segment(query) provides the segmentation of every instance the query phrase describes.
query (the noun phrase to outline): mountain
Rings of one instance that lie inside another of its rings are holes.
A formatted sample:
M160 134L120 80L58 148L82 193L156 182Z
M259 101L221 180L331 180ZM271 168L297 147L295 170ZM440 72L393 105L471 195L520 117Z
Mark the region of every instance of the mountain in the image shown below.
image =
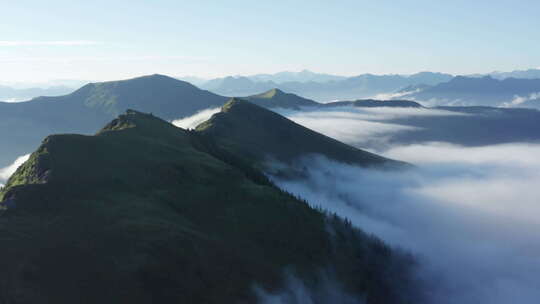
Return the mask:
M423 106L417 102L406 100L384 100L364 99L366 100L347 101L329 102L331 103L321 104L322 107L350 106L361 107L369 107L367 108L376 107L397 107L404 108L402 107L409 108L420 108Z
M254 163L266 169L265 162L270 160L270 166L273 160L289 164L302 157L312 155L321 155L333 160L368 167L377 166L400 167L402 163L384 158L374 154L354 148L304 127L278 114L243 100L234 98L222 107L221 112L213 115L210 119L197 127L196 132L203 138L215 144L221 149L231 150Z
M71 93L74 89L68 87L62 86L57 86L46 88L30 88L18 89L7 86L0 85L0 100L11 100L18 101L29 100L35 97L42 96L52 96L63 95Z
M227 98L199 89L191 84L161 75L152 75L126 80L87 84L71 94L55 97L39 97L27 102L17 103L0 103L0 132L1 144L0 167L3 167L19 156L34 150L45 136L56 133L74 133L92 134L108 121L128 109L133 109L153 113L168 120L180 118L191 115L202 109L221 106L226 102Z
M251 80L259 82L265 82L270 81L278 84L282 83L291 82L315 82L322 83L332 81L338 81L344 79L348 77L335 75L320 73L315 73L311 71L305 69L299 72L292 72L286 71L273 74L259 74L248 76Z
M508 103L512 103L513 100L520 97L524 98L533 94L540 92L540 79L521 79L509 78L502 80L495 79L488 76L480 78L458 76L447 82L438 84L418 92L402 96L400 97L406 99L410 98L418 101L422 101L437 105L460 105L464 106L471 105L499 106Z
M201 85L201 88L211 91L217 94L228 96L244 96L256 94L262 91L266 91L275 88L302 96L302 97L324 102L333 100L346 99L354 99L370 97L379 94L393 92L408 86L421 84L432 85L450 80L453 76L446 74L425 72L409 75L379 75L365 74L357 76L325 82L313 82L315 81L301 82L296 81L290 82L277 83L273 81L258 81L245 77L229 77L211 80Z
M213 143L196 131L186 131L154 116L130 110L108 124L94 136L66 134L47 137L26 163L19 168L0 192L0 239L2 243L0 254L0 300L7 303L256 303L255 287L277 293L287 284L286 274L294 274L318 300L334 302L336 296L345 294L361 303L417 303L413 275L414 263L410 257L388 247L379 240L352 228L349 222L313 209L303 202L275 187L262 172L249 165L234 147L230 150L223 142ZM292 126L284 118L246 102L230 102L208 127L217 134L230 134L228 122L235 125L250 122L244 128L260 138L272 138L273 130L253 128L250 119L267 118L281 131ZM365 155L365 159L381 162L381 158L343 147L347 155ZM255 137L247 137L243 143L236 142L236 146L247 146ZM341 145L328 139L316 139L322 144ZM256 116L243 117L247 110ZM283 135L297 136L297 132ZM265 143L264 150L272 148Z
M348 77L320 73L316 73L306 70L299 72L290 72L286 71L273 74L259 74L248 76L230 76L202 81L201 79L190 77L178 78L210 90L215 90L220 92L220 94L234 96L239 96L250 95L256 92L264 91L283 83L304 83L308 82L315 83L323 83L331 81L340 81Z
M145 112L151 112L166 119L172 119L190 115L199 110L220 105L224 103L225 98L209 92L203 91L192 85L186 82L177 80L168 76L156 75L145 76L127 80L88 84L72 94L70 98L83 103L85 107L90 108L111 116L116 116L128 109L136 109Z
M486 74L480 74L470 75L470 77L482 77L489 76L493 78L501 80L504 79L508 78L529 79L540 79L540 69L536 68L537 69L517 70L509 72L501 72L497 71Z
M230 76L223 78L219 78L210 80L199 86L201 88L221 95L228 96L245 96L249 95L256 94L262 91L266 91L278 87L277 83L270 81L255 81L247 77L242 76L232 77L234 76Z
M308 107L319 106L320 104L316 102L299 96L294 94L284 92L275 88L260 94L244 97L243 99L264 107L269 108L286 108L299 110L302 107Z

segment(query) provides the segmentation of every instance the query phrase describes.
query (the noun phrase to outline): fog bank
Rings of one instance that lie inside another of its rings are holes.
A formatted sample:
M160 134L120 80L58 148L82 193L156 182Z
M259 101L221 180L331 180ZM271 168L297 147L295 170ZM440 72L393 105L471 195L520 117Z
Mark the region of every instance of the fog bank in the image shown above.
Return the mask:
M428 161L418 164L417 169L401 172L384 172L364 169L335 162L320 157L301 159L297 166L306 168L306 178L301 180L286 180L273 177L274 182L280 187L307 200L312 205L324 208L350 219L354 225L381 238L390 244L404 248L418 256L421 269L418 275L429 287L424 291L432 303L535 303L540 296L537 274L540 269L540 243L537 236L540 225L538 217L540 213L540 162L530 156L539 153L540 145L493 146L477 150L469 148L434 145L409 157L399 157L402 161L425 157ZM519 151L523 157L513 156L520 161L507 160L507 151ZM408 147L391 151L393 156L407 156ZM442 158L448 151L453 153L450 161ZM485 155L487 159L478 159L479 154Z

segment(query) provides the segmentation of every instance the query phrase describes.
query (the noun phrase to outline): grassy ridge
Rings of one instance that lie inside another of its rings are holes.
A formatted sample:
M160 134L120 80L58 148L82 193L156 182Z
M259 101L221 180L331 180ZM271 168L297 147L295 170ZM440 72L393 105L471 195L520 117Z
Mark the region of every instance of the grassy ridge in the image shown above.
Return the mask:
M319 154L338 161L366 167L373 166L400 166L404 164L347 145L297 124L278 114L241 99L232 99L222 107L222 111L197 127L196 131L223 148L232 151L257 164L263 163L267 157L286 163L294 161L303 156L313 154Z
M283 284L283 269L293 269L308 285L317 286L316 272L322 267L331 267L342 284L353 294L367 297L369 303L403 303L401 288L410 282L409 272L412 262L404 256L391 250L379 241L356 231L338 218L327 216L272 185L267 179L234 151L227 150L194 132L185 131L151 115L130 111L110 123L95 136L59 135L48 137L27 163L17 170L1 193L2 205L8 209L0 217L0 240L3 249L0 253L0 303L128 303L174 302L197 303L253 303L252 287L255 282L270 290L276 290Z

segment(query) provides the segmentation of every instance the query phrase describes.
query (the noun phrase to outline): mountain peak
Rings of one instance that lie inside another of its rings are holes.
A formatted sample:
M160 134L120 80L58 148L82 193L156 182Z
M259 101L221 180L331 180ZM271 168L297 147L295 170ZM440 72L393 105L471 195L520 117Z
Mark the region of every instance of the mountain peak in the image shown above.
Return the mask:
M125 80L94 83L88 84L66 97L85 106L108 114L111 118L121 114L127 109L134 109L145 112L153 112L157 115L166 119L174 119L192 114L202 109L223 104L227 98L200 89L187 82L159 74L154 74Z
M276 113L245 100L234 98L224 105L222 111L197 127L196 132L216 143L224 148L233 146L236 154L245 156L249 160L264 167L268 158L287 163L293 162L304 156L315 155L321 155L330 159L362 166L397 165L402 164L368 152L357 149L304 127Z
M287 94L282 91L276 88L274 88L272 89L267 91L263 93L251 96L251 97L256 98L273 98L280 95Z
M319 104L312 100L307 99L291 93L287 93L280 90L280 89L275 88L270 90L263 93L246 97L247 100L258 105L269 108L281 108L298 109L303 106L315 106Z
M153 138L168 137L176 137L180 134L186 134L186 131L173 125L169 122L155 116L151 113L145 113L130 109L128 109L125 113L120 115L109 123L96 134L99 135L103 135L112 132L122 131L131 132L131 134L140 137L140 136Z
M412 262L394 254L380 241L351 228L336 217L329 217L274 186L261 171L244 162L244 154L238 154L237 146L256 147L262 143L269 147L280 142L267 142L267 132L271 137L287 128L285 117L235 98L228 103L230 110L247 109L255 116L236 115L222 130L245 131L252 136L226 147L197 132L186 132L149 114L128 110L108 129L115 129L93 136L68 134L49 137L16 172L0 192L0 223L4 248L0 252L0 267L2 271L2 298L11 303L21 299L20 290L24 290L23 303L74 303L84 299L89 303L255 303L254 284L271 291L285 284L283 273L290 268L298 271L300 281L316 282L321 265L337 271L336 284L347 286L360 298L368 297L376 303L395 303L410 302L387 296L389 290L400 291L412 268ZM262 123L253 131L253 124L266 116L270 122L280 119L277 132ZM296 147L289 140L283 149ZM131 124L128 128L114 128L124 123ZM11 280L5 278L28 278Z

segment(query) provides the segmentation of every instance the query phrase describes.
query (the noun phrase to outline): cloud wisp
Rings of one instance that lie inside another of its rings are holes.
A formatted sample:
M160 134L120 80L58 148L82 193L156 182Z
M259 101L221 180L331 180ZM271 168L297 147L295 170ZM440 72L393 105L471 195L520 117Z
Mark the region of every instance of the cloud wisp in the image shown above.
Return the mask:
M25 162L29 159L30 155L31 154L27 154L19 157L10 165L4 168L0 168L0 186L1 186L6 183L10 176Z
M415 89L415 90L399 92L389 93L381 93L373 96L372 99L381 100L390 100L400 98L407 95L417 93L421 91L421 89Z
M526 102L536 100L540 100L540 92L536 92L530 94L526 96L518 96L516 95L512 101L501 104L501 107L514 107L519 106Z
M221 108L217 107L218 108L211 108L203 110L200 111L191 116L175 120L172 121L173 124L178 127L185 129L193 129L203 122L209 119L213 115L221 111Z
M336 108L312 109L301 111L284 110L280 109L278 112L297 123L323 134L355 146L371 149L372 148L376 149L387 146L391 136L398 133L415 131L420 128L391 122L391 120L401 118L416 117L459 116L466 116L467 114L438 109L418 108L403 108L385 107L371 108L349 107L334 107Z

